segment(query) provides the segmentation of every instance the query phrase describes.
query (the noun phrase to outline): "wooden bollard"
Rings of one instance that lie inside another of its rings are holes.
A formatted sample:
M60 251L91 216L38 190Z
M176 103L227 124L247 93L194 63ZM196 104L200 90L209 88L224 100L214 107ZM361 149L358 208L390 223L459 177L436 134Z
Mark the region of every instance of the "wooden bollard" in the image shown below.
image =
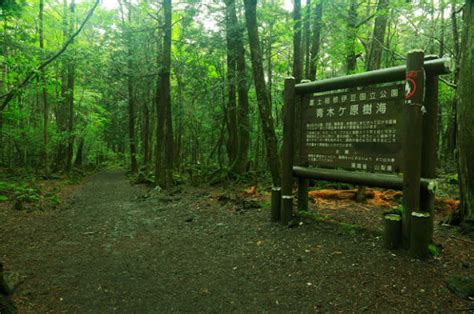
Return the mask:
M411 219L410 247L410 252L412 256L421 259L427 259L429 256L429 251L428 247L431 241L431 218L429 212L412 212Z
M274 187L272 188L271 201L271 221L276 222L280 220L281 206L281 188L279 187Z
M401 230L402 222L401 215L392 213L384 215L384 246L388 249L395 249L400 247L401 239Z
M282 195L281 212L281 224L284 225L288 225L288 223L292 220L293 216L293 202L294 198L293 195Z
M298 178L298 206L297 210L300 211L308 211L308 186L309 180L306 178L299 177L301 178Z

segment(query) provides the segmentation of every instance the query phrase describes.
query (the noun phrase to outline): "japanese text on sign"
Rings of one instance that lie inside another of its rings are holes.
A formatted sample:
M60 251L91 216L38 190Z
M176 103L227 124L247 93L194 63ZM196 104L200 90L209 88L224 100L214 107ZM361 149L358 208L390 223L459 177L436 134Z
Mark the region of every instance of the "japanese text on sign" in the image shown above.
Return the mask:
M311 97L305 109L303 124L305 135L303 151L309 165L338 167L359 170L392 172L400 171L401 139L400 133L401 113L401 106L404 96L403 87L399 83L388 86L334 93L328 93Z

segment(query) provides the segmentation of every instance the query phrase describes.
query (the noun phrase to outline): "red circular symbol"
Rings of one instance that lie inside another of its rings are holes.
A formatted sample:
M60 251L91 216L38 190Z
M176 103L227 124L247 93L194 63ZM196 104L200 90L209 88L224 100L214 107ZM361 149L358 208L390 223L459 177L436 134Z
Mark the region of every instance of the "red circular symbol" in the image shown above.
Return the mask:
M409 99L415 94L417 87L416 82L411 78L407 77L406 79L405 88L405 99Z

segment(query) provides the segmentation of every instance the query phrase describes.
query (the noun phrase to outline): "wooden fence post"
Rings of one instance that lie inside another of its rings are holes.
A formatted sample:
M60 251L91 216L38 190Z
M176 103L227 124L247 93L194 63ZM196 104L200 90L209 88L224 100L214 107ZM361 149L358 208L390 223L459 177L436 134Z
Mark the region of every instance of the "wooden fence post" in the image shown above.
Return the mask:
M423 68L424 60L424 52L421 50L414 50L408 53L407 57L405 91L405 109L403 155L403 204L404 208L402 220L402 235L403 247L407 249L410 247L410 239L412 212L418 212L420 207L420 189L422 142L422 122L424 93L425 73Z
M284 114L283 137L282 167L281 208L281 213L280 217L282 225L287 225L292 218L293 210L293 196L292 189L293 177L292 172L294 157L294 140L295 100L295 80L293 77L285 78L284 97Z

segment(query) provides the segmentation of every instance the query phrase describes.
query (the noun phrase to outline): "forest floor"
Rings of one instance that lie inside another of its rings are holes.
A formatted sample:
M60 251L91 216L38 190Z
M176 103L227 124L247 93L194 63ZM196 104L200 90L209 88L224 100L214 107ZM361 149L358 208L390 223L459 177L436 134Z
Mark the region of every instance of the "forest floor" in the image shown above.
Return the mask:
M70 192L70 197L59 209L29 212L0 207L0 259L10 277L16 277L17 286L13 298L20 313L48 313L67 312L90 313L233 312L311 312L315 311L380 312L449 312L474 310L474 301L460 299L446 288L447 276L472 274L474 270L474 244L471 239L458 234L454 228L436 225L435 240L442 248L440 255L425 262L412 259L404 252L391 252L383 248L381 236L383 208L345 200L313 205L311 210L335 217L330 221L302 220L296 227L290 228L269 222L268 193L250 193L232 187L181 186L168 192L160 192L141 185L131 185L122 170L104 170L85 180L83 184Z

